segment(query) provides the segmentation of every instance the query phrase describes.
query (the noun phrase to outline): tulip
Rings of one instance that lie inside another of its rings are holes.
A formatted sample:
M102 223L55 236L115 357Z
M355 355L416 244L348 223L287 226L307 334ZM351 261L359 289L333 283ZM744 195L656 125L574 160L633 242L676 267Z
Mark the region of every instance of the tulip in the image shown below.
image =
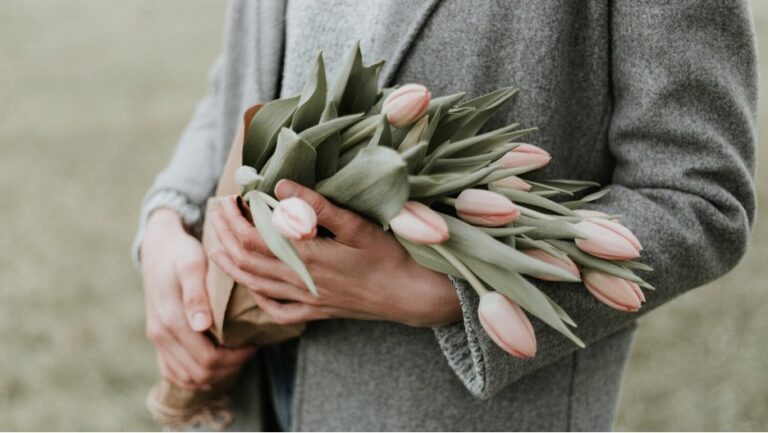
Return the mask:
M545 166L550 162L551 156L548 152L536 146L528 144L520 144L519 146L506 153L499 161L504 168L516 168L528 166L535 166L538 168Z
M539 249L526 249L521 252L531 257L556 266L572 274L577 278L579 278L580 274L579 270L576 264L569 258L566 255L564 259L553 256ZM532 277L545 281L564 281L563 279L546 275L535 275Z
M594 256L610 260L632 260L638 258L642 249L641 244L631 231L616 221L599 218L588 218L574 225L585 237L584 239L576 239L576 244L578 248Z
M461 192L457 198L455 204L456 211L459 217L466 221L479 226L490 227L496 227L505 225L517 219L520 215L520 211L518 207L506 197L498 193L486 190L474 189L468 189Z
M301 199L296 197L292 197L280 201L273 211L272 218L273 225L279 233L288 238L294 240L304 240L312 238L317 234L317 217L313 208L307 203Z
M253 185L257 183L262 180L262 177L260 176L255 168L248 166L240 166L235 172L234 178L237 184L244 187L248 187Z
M600 301L609 306L615 309L623 311L632 312L638 311L645 300L644 294L638 285L635 283L607 273L593 270L585 270L583 274L583 280L588 291Z
M536 354L537 346L535 334L532 325L522 309L500 293L491 291L484 293L481 297L478 310L479 320L486 332L495 343L502 349L514 356L524 359L532 358Z
M408 201L403 208L389 223L391 229L396 235L414 243L421 244L439 244L449 239L449 230L446 222L439 214L420 202Z
M400 128L412 124L426 113L431 99L431 94L425 86L417 84L409 84L399 88L386 97L382 107L382 113L386 115L390 124L396 128Z
M513 189L523 191L529 191L532 186L520 178L516 176L511 176L506 178L496 181L492 183L495 187Z

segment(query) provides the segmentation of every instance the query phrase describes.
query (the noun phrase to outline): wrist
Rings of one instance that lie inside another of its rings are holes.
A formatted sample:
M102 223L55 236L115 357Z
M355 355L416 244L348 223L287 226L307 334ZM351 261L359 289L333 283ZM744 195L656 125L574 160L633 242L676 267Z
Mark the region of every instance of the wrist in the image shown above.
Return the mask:
M414 268L411 274L412 289L407 300L408 306L415 309L410 314L412 318L408 324L413 326L424 327L434 327L454 323L462 319L462 311L457 292L448 276L429 269L413 262Z

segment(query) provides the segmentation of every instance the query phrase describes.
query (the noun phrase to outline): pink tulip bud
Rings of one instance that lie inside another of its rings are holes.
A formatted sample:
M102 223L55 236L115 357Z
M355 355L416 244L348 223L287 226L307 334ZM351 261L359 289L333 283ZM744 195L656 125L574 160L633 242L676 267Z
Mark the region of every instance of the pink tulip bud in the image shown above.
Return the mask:
M535 166L538 168L545 166L550 162L551 156L548 152L536 146L528 144L520 144L519 146L505 154L499 161L504 168L516 168L528 166Z
M392 230L396 235L414 243L421 244L439 244L449 239L449 231L446 222L439 214L420 202L408 201L400 212L389 223Z
M474 189L468 189L461 192L457 198L455 204L456 211L459 217L468 222L479 226L492 227L502 226L517 219L520 214L519 208L511 201L506 197L498 193L486 190Z
M580 274L578 267L571 259L566 256L564 259L557 258L539 249L527 249L522 251L523 253L531 257L556 266L572 274L578 278ZM532 277L545 281L563 281L562 279L555 277L544 275L536 275Z
M584 239L576 239L576 244L578 248L594 256L610 260L632 260L638 258L642 249L641 244L631 231L616 221L599 218L588 218L574 225L585 237Z
M500 188L505 188L518 190L523 191L529 191L532 186L520 178L516 176L511 176L506 178L493 182L493 185Z
M613 275L593 270L585 270L583 274L583 280L586 287L593 296L603 303L615 309L623 311L632 312L638 311L645 300L645 296L639 286L635 283Z
M294 240L304 240L312 238L317 234L317 217L315 211L311 206L301 199L296 197L292 197L280 201L273 211L272 218L273 224L279 233L288 238Z
M386 97L382 107L382 113L386 115L391 125L397 128L401 128L411 124L417 120L425 114L430 103L431 95L427 88L419 84L408 84L399 88Z
M478 312L480 322L486 332L499 347L514 356L524 359L535 357L537 348L536 337L531 323L521 308L498 292L486 292L481 297Z

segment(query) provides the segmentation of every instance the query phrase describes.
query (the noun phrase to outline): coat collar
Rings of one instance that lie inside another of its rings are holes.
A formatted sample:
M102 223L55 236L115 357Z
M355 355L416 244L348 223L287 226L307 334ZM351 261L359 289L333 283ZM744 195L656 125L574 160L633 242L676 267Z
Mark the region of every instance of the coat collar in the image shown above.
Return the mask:
M258 36L261 54L258 59L260 73L258 79L258 84L263 94L271 99L278 98L281 86L284 50L285 46L285 20L286 0L269 0L258 2L258 14L260 23ZM402 65L418 38L423 28L433 14L441 0L427 0L421 9L415 15L415 19L398 43L393 55L386 63L380 77L380 84L385 87L392 86Z

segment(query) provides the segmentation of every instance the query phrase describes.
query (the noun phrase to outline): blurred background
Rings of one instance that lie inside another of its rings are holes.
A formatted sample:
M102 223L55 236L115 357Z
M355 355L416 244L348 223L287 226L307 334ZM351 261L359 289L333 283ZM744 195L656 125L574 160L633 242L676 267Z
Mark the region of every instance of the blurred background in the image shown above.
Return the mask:
M0 344L0 430L157 430L144 409L144 397L156 378L153 350L143 336L143 297L139 275L130 264L129 251L141 197L156 173L165 165L197 99L204 95L206 71L221 46L223 2L198 0L66 0L50 1L6 0L0 1ZM760 213L748 255L732 273L644 316L625 380L617 430L768 430L768 323L765 273L768 262L768 212ZM768 53L768 2L752 1L759 48ZM762 86L760 144L768 144L768 54L761 58ZM762 153L757 177L760 209L768 208L767 153Z

